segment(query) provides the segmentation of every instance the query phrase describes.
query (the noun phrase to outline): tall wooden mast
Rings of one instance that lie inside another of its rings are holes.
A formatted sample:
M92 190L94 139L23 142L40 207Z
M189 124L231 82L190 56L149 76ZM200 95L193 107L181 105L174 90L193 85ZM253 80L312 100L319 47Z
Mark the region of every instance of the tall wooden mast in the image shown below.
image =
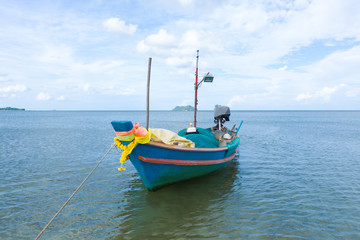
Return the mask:
M196 68L195 77L195 95L194 112L194 127L196 127L197 108L197 104L198 102L197 98L198 84L198 66L199 54L199 50L197 50Z

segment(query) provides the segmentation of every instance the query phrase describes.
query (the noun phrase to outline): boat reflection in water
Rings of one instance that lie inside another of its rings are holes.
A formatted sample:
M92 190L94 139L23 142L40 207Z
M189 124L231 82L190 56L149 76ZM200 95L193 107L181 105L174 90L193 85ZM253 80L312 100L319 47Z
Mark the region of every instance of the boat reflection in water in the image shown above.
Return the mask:
M119 214L116 218L119 223L116 232L109 233L112 239L166 239L177 238L191 239L213 237L218 237L218 233L217 228L225 224L227 221L224 217L224 211L233 211L222 207L230 204L224 204L224 201L235 201L233 192L239 192L239 187L241 186L237 158L235 158L232 162L222 169L209 175L174 184L155 192L146 191L139 178L135 179L129 183L130 188L125 192L118 209Z

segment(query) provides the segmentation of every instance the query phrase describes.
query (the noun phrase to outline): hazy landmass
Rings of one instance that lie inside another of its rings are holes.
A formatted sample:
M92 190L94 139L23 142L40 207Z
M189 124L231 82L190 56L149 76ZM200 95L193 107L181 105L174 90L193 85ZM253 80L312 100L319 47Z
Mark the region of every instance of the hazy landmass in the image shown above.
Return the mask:
M14 108L10 107L6 107L4 108L0 108L0 111L25 111L25 109L21 108Z
M189 105L185 106L177 106L173 109L171 110L174 111L194 111L194 107L193 107Z

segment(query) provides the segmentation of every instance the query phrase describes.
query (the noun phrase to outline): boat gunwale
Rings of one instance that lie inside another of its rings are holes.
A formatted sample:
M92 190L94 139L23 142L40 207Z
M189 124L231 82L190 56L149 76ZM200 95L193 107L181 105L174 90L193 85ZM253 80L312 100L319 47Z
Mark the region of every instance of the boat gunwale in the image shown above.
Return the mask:
M189 160L169 159L164 159L152 158L140 156L138 156L139 159L144 162L159 164L167 164L174 165L189 166L212 165L226 163L232 160L235 156L237 152L237 151L231 155L227 157L221 159L207 160Z

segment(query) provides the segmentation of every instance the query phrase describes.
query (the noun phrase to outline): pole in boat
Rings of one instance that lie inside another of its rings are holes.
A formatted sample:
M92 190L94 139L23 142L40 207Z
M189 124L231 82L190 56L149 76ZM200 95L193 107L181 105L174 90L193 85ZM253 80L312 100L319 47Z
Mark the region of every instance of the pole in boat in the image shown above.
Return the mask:
M151 67L151 63L152 59L150 56L149 60L148 69L147 86L147 110L146 125L146 129L149 130L149 100L150 84L150 79Z
M199 50L197 50L197 56L196 65L195 82L195 95L194 112L194 127L196 127L196 123L197 111L197 101L198 103L197 99L198 83L198 66L199 54Z
M195 95L194 112L194 127L196 128L197 119L196 121L197 114L197 103L198 105L197 95L198 89L202 82L206 82L210 83L213 82L214 76L208 72L202 79L198 84L198 68L199 54L199 50L197 50L196 70L195 77Z

